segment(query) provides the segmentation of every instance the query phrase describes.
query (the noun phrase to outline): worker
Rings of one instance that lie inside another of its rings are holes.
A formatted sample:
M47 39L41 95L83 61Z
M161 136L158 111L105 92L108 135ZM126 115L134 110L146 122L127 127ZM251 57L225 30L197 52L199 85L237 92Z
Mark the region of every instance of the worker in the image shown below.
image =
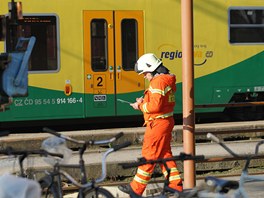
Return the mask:
M143 113L145 122L143 126L146 126L142 149L142 156L147 160L153 160L173 157L170 144L172 139L172 132L174 125L173 111L175 104L176 80L175 75L169 73L169 71L163 64L161 60L156 57L153 53L147 53L139 58L135 66L135 71L140 74L144 74L144 78L150 82L148 89L144 93L144 97L137 98L135 103L129 104L136 110L141 110ZM138 167L137 172L131 184L118 186L119 189L124 192L130 194L131 198L141 197L150 179L155 167L155 164L146 164ZM182 180L175 161L169 161L165 164L170 168L169 187L182 192ZM168 174L164 165L160 164L164 176L167 178Z

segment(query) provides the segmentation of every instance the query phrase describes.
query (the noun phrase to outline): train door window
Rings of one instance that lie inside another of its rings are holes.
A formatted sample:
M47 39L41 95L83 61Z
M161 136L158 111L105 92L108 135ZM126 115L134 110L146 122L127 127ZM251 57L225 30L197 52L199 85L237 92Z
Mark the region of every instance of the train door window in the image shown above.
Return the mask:
M57 16L35 16L32 15L28 16L23 16L23 19L18 21L18 26L13 26L12 24L8 24L8 28L11 34L7 34L7 51L14 51L14 45L20 36L26 37L35 36L36 38L36 42L34 47L32 53L29 66L29 71L34 72L53 71L57 71L59 67L58 44L58 35ZM11 33L15 30L15 34Z
M107 69L107 62L108 64L107 56L108 58L107 51L107 24L106 20L102 19L95 19L91 21L91 55L92 59L91 60L92 70L95 71L106 71Z
M137 38L137 21L134 19L123 19L121 23L122 39L122 63L123 69L127 71L132 70L134 70L134 66L138 57L138 48L137 43L138 45Z
M249 44L264 43L264 8L230 8L229 11L229 37L230 43L244 43Z

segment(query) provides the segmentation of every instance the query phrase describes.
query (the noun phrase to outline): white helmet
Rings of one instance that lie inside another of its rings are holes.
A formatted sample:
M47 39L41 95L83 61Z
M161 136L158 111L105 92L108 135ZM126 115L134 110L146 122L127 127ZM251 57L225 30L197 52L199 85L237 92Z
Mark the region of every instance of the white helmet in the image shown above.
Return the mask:
M161 65L162 61L156 57L153 53L148 53L146 54L145 54L140 57L135 65L135 71L140 74L139 75L144 73L145 72L153 72Z

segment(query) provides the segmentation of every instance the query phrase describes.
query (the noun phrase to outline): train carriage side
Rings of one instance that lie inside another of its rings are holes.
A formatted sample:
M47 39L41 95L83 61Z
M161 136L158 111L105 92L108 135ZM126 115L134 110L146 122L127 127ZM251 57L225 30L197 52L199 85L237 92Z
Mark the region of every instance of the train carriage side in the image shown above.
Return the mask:
M263 4L259 1L242 1L235 0L231 1L203 1L201 2L195 1L194 8L194 37L195 77L195 104L221 104L258 101L263 101L264 96L263 92L264 84L262 76L264 71L263 62L264 20L263 16L264 10ZM245 120L250 119L258 119L263 118L263 106L254 107L221 108L215 108L197 109L196 112L224 112L226 117Z
M65 7L58 3L39 1L22 1L24 18L16 28L17 32L16 35L12 35L12 32L7 32L6 43L6 50L12 50L11 41L14 37L35 35L37 40L33 50L29 67L29 83L28 96L14 98L13 103L9 110L1 113L1 120L6 121L31 120L45 119L64 118L83 117L84 111L84 104L83 81L81 77L83 73L81 40L79 39L81 34L81 20L76 20L79 16L76 9L72 9L73 16L69 16L70 6L65 3ZM1 2L1 12L6 14L8 1L4 1L4 3Z
M164 63L177 77L177 88L175 113L179 115L182 111L182 78L181 60L182 56L181 43L181 1L159 0L118 0L88 1L76 0L73 4L72 0L38 0L22 0L24 18L18 29L23 36L36 35L37 41L32 56L30 65L28 97L15 98L9 110L0 113L0 121L39 120L54 119L123 116L140 114L125 103L119 102L118 99L132 102L135 98L141 96L147 84L142 77L137 75L133 70L134 63L141 54L148 52L152 52L158 55ZM218 0L194 0L194 42L195 104L209 104L263 100L264 84L262 79L263 67L263 18L264 8L260 1L230 0L226 1ZM204 109L196 109L196 113L206 114L227 111L223 108L208 108ZM7 42L0 40L0 51L11 48L11 33L7 38ZM7 15L8 0L1 0L0 15ZM255 108L249 109L259 111Z
M134 72L134 65L139 56L143 54L144 49L143 2L136 3L131 1L125 4L121 1L110 1L113 6L109 6L109 0L99 5L98 2L90 1L79 1L74 4L70 1L57 2L51 1L22 1L24 18L17 27L18 33L17 37L20 35L24 36L35 35L37 40L31 59L29 77L29 86L28 97L15 98L10 110L3 112L0 116L2 121L30 120L75 118L114 116L121 115L134 115L139 113L131 109L128 104L119 103L117 99L132 101L143 94L145 83L143 78ZM6 14L8 1L4 1L6 6L1 12ZM12 37L7 35L7 49ZM2 51L4 51L5 43L1 42ZM128 7L132 9L127 10Z

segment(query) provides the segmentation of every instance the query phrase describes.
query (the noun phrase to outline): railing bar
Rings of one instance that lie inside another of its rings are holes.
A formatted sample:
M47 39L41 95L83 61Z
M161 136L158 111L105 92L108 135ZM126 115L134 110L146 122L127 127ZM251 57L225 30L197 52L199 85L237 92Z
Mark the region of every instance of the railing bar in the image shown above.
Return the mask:
M261 102L246 102L236 103L220 104L203 104L195 105L195 108L208 108L223 107L235 107L250 106L257 106L264 105L264 101L259 101Z

